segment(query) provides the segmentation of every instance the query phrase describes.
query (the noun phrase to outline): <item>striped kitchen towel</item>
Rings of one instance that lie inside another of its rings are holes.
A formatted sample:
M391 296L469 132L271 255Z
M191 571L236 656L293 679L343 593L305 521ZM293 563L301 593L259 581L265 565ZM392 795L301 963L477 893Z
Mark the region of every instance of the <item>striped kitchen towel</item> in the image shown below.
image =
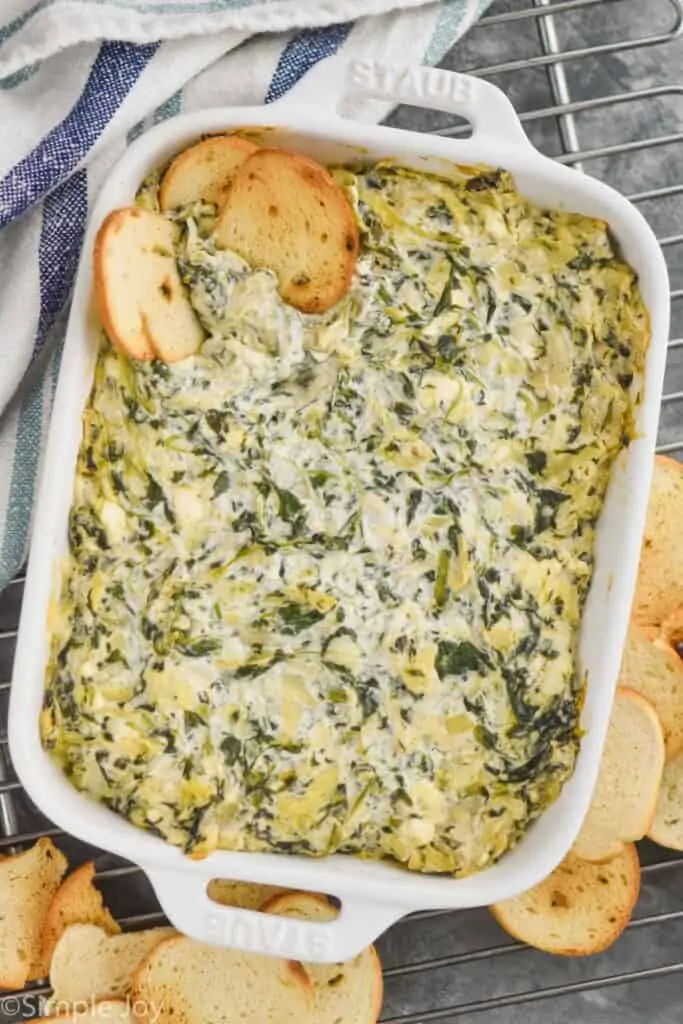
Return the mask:
M376 58L402 66L409 62L436 63L491 0L447 0L437 3L421 0L2 0L0 11L0 395L0 591L25 559L35 492L58 367L61 339L90 204L108 170L131 141L152 124L182 111L217 105L269 103L284 95L318 60L340 51L351 59ZM30 366L41 371L30 395L8 405ZM353 115L375 120L386 111L372 102Z

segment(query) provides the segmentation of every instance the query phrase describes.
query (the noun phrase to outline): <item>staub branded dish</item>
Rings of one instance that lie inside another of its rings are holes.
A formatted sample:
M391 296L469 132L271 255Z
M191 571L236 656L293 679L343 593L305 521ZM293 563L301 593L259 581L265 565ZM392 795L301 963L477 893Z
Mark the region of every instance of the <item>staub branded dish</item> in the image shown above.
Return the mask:
M361 253L350 290L323 315L301 313L280 299L276 275L215 244L213 206L196 200L168 213L177 225L176 257L191 303L207 333L197 353L177 362L132 360L105 337L86 413L69 528L70 554L56 607L42 729L44 744L77 788L195 856L220 848L323 855L338 852L392 858L413 870L467 875L496 861L556 797L574 767L583 683L577 665L578 626L593 567L594 531L615 457L630 440L650 330L634 274L617 255L601 220L536 207L518 195L508 172L466 173L452 181L386 161L361 171L335 170L361 228ZM155 176L139 197L157 213Z
M485 83L422 68L403 75L330 61L314 74L382 98L409 99L467 114L475 126L472 140L454 142L357 125L307 108L305 90L267 111L214 111L162 125L131 148L102 194L84 252L71 318L29 571L11 710L11 748L22 782L41 809L70 832L142 864L174 924L201 939L325 961L348 957L409 909L492 903L535 883L562 858L579 828L594 782L620 659L643 525L667 334L666 269L651 233L633 207L609 189L544 159L530 147L503 95ZM279 300L271 277L208 245L195 211L185 211L179 264L208 337L199 356L166 368L137 364L132 383L126 357L100 343L90 305L92 236L111 209L131 202L142 179L202 133L247 126L250 139L291 147L334 166L361 223L361 254L350 292L330 313L307 320ZM220 875L330 891L342 900L341 916L328 925L283 921L210 904L206 881ZM125 422L126 450L148 448L151 477L138 495L125 455L100 452L98 419ZM214 389L245 437L261 437L259 452L217 421ZM237 307L255 342L248 360L228 320ZM163 431L198 442L183 452L183 480ZM137 534L125 514L145 520L145 558L135 559ZM115 501L106 504L113 476L137 508ZM71 559L64 559L78 450L77 494L70 518ZM230 486L214 452L230 453ZM152 577L157 581L144 609L135 605ZM260 736L258 785L249 751ZM220 661L220 693L214 696L209 678ZM130 404L142 396L146 415L137 418ZM38 730L47 665L47 699Z

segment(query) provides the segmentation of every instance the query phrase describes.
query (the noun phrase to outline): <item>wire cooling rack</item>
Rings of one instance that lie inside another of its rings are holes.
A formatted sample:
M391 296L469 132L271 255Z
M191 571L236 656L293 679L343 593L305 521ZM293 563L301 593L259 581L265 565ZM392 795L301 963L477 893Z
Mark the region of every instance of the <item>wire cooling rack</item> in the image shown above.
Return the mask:
M533 143L551 156L610 182L636 202L655 230L667 256L672 284L672 329L658 450L683 455L683 0L510 0L493 4L485 18L445 57L444 66L485 76L505 89L520 113ZM683 858L643 843L640 852L644 866L641 896L631 925L613 949L589 959L554 958L526 948L502 933L487 911L417 913L392 928L378 943L385 968L384 1024L475 1021L479 1024L645 1024L680 1024L683 1017ZM6 711L23 582L21 574L0 596L0 853L17 852L44 834L53 837L74 866L94 856L105 898L126 929L164 923L145 875L135 867L85 846L51 826L31 805L17 780L7 755ZM38 983L18 993L0 995L0 1024L37 1016L47 987ZM438 114L399 107L389 120L396 125L448 135L462 134L463 126Z

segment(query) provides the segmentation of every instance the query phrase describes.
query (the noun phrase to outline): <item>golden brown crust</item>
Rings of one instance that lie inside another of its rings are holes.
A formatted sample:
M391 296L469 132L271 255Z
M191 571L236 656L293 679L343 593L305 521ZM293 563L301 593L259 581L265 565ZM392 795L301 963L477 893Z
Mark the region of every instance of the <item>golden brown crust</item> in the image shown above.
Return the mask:
M665 766L655 815L648 832L648 838L662 847L678 851L683 850L683 752Z
M302 963L290 959L288 966L295 981L303 986L307 992L311 1007L313 1006L314 998L313 988L311 980Z
M320 917L324 920L330 921L336 918L339 912L335 904L323 894L303 891L292 891L269 899L261 908L261 912L285 915L312 920L318 918L316 911L321 911ZM380 959L374 946L369 946L360 955L369 959L374 977L372 996L373 1002L366 1024L375 1024L380 1014L383 998L383 974ZM313 992L322 991L323 997L326 990L326 980L316 980L315 974L312 982ZM312 971L320 965L310 965ZM307 965L303 965L304 972Z
M233 177L215 233L218 244L237 252L253 266L270 268L275 272L283 300L304 313L321 313L333 307L348 291L355 267L359 249L359 233L354 213L343 191L324 167L307 157L286 150L262 148L241 165Z
M100 999L114 999L126 996L130 988L132 976L147 953L167 938L178 934L168 925L110 935L99 925L87 924L72 924L66 929L56 946L50 966L50 981L53 991L53 998L57 1003L68 1004L96 997Z
M683 606L679 606L665 617L658 631L652 629L648 632L654 642L669 649L681 662L681 656L678 652L678 648L683 646Z
M279 887L256 883L242 882L235 880L217 878L210 881L207 890L207 894L211 900L221 905L249 909L260 910L266 902L289 892L289 890Z
M109 340L116 347L133 358L149 361L155 358L155 353L148 339L146 348L140 348L133 354L118 335L114 322L110 296L105 273L105 249L112 235L121 231L125 222L125 217L130 213L127 208L113 211L105 219L99 229L95 240L93 270L95 299L98 315Z
M46 957L41 948L36 957L29 970L27 981L34 981L43 979L47 976L49 969L49 961ZM44 845L47 853L50 858L56 858L58 866L60 881L68 869L68 861L64 855L52 842L49 838L38 840L37 845Z
M94 253L94 289L99 316L111 343L132 359L147 360L158 358L168 363L184 359L198 351L204 338L204 332L186 294L179 274L174 247L176 229L172 221L158 213L134 206L115 211L106 218L97 235Z
M662 454L656 454L654 458L655 464L659 464L665 466L676 469L683 474L683 463L676 459L670 456Z
M58 863L63 862L63 871L65 871L68 865L66 858L60 849L56 847L51 838L47 837L42 837L37 840L33 846L14 854L6 854L0 855L0 865L3 865L22 860L38 848L43 848L48 859L55 858Z
M629 697L633 701L637 702L656 727L658 736L661 740L661 767L663 771L665 756L665 741L661 722L654 705L647 697L635 690L620 686L617 691ZM646 823L642 829L642 822L639 826L637 839L641 839L648 831L655 817L659 784L653 794L653 799L650 806ZM661 771L659 778L661 784Z
M370 955L373 960L373 964L376 972L376 995L372 1018L373 1024L377 1021L380 1015L382 1007L384 991L383 976L383 971L380 958L374 945L368 948Z
M332 920L338 916L338 908L323 894L304 891L288 891L269 898L261 905L260 911L264 913L283 914L292 909L296 909L297 905L303 900L311 902L322 910L331 912L328 919Z
M572 853L585 861L596 864L607 863L622 853L627 843L640 839L646 834L654 817L665 756L664 736L660 720L651 701L634 689L619 686L616 690L612 716L599 770L598 779L588 812L572 848ZM634 758L639 759L636 771L628 772L629 764Z
M621 696L634 702L641 707L645 714L656 722L659 727L659 720L652 702L645 696L634 688L620 685L616 689L616 696Z
M0 928L0 990L11 990L23 988L27 981L41 980L48 972L41 953L42 922L50 902L39 916L40 920L32 919L25 933L12 935L11 929L19 925L18 921L12 922L5 918L5 927L11 930L8 934ZM55 875L50 878L50 891L48 900L52 899L68 867L67 859L48 837L42 837L30 848L19 853L0 857L0 870L9 867L35 855L36 850L42 851L46 859L54 862ZM3 962L2 953L14 940L23 953L21 969L13 973L7 962ZM33 896L42 903L46 880L42 872L42 866L38 864L36 874L36 888Z
M644 628L634 623L630 623L622 660L620 676L623 685L635 690L651 702L660 720L664 734L667 762L673 759L683 751L683 662L675 647L683 635L683 621L679 610L659 627Z
M144 975L149 968L150 963L159 953L162 948L185 939L182 934L175 934L164 939L144 956L131 979L131 1002L139 1004L138 1019L140 1024L144 1024L147 1019L143 1009L150 1004L145 986Z
M573 846L572 851L578 857L593 865L603 865L608 864L623 853L629 843L623 840L615 839L609 849L599 856L594 854L588 855L578 846Z
M158 979L146 977L164 958L164 951L170 943L181 942L195 948L206 949L215 954L221 951L217 948L207 947L183 935L177 935L165 940L154 948L140 964L132 979L131 990L131 1001L142 1009L137 1024L166 1024L182 1024L188 1017L182 1004L174 1006L168 998L168 993ZM313 1010L314 1002L314 993L311 981L302 964L296 961L291 961L275 958L276 961L284 967L304 999L307 1012ZM262 958L255 954L243 953L246 958L253 957L267 968L270 958ZM144 1012L147 1006L154 1012L147 1017ZM182 959L185 964L188 950L185 950Z
M65 879L52 900L45 922L43 931L42 954L43 962L48 968L57 942L68 925L78 923L96 924L109 934L118 934L122 930L104 905L102 895L94 886L95 867L93 861L89 861L79 867ZM90 904L85 906L86 900Z
M550 876L529 892L490 907L491 913L502 928L515 939L546 952L566 956L581 956L592 955L603 951L613 944L627 926L638 898L640 889L640 866L636 846L628 843L619 856L606 865L591 865L570 854ZM572 909L573 888L568 876L562 874L580 871L583 875L580 893L590 905L590 912L596 917L594 934L585 933L581 941L563 941L558 932L562 925L562 915ZM618 901L607 909L601 906L609 887L615 884L609 877L610 870L620 872L624 887ZM536 928L533 935L527 926L528 922L519 912L520 906L537 905L533 918ZM541 939L537 933L539 922L544 920L547 925L546 933Z
M683 604L683 558L678 558L677 527L677 511L683 498L683 465L677 460L665 455L656 455L654 464L653 477L632 612L632 620L649 632L661 628L662 623Z
M225 200L232 175L239 165L258 149L257 145L235 135L214 135L183 150L171 163L164 174L159 189L159 204L162 211L172 209L198 199L214 203L221 208Z

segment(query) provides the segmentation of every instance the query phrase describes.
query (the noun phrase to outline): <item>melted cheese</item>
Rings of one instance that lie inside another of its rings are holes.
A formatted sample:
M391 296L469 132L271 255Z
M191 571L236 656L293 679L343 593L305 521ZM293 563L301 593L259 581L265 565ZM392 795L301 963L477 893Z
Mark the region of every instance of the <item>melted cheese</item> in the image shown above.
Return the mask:
M210 235L213 210L198 206L173 213L181 223L178 265L208 336L199 355L171 366L130 362L105 342L87 410L70 522L70 557L52 627L52 650L41 729L44 742L74 784L134 822L197 855L216 847L393 857L413 870L466 874L496 861L559 793L576 760L581 685L576 664L577 633L592 570L594 534L613 460L628 439L649 330L634 275L615 253L603 222L537 208L520 198L506 173L450 182L386 164L360 172L338 170L363 232L361 255L350 293L325 316L304 316L280 302L274 276L214 247Z

